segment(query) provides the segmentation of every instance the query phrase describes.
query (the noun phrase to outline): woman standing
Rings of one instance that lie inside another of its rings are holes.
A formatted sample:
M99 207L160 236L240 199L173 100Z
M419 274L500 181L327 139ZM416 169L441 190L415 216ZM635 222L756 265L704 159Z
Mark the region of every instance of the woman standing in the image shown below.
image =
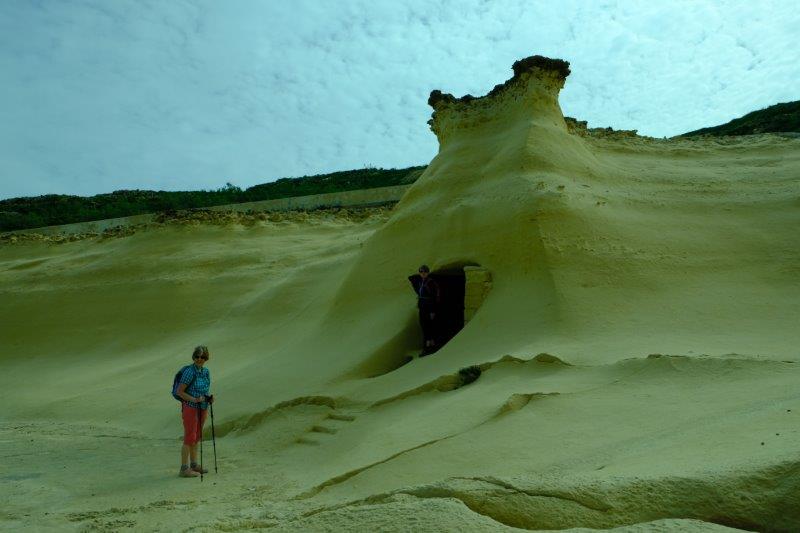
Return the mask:
M178 396L182 399L182 416L184 431L184 438L181 453L180 477L196 477L209 471L197 463L197 447L202 438L202 430L207 414L208 405L213 402L213 397L209 393L211 380L209 370L203 367L209 358L209 352L207 347L202 345L195 348L192 356L193 364L186 367L181 376L177 392Z
M425 356L434 352L438 349L435 328L436 312L441 299L441 294L439 286L436 281L429 277L430 271L428 265L421 265L418 270L418 274L410 276L408 278L417 296L417 304L419 312L419 319L423 335L424 346L420 357Z

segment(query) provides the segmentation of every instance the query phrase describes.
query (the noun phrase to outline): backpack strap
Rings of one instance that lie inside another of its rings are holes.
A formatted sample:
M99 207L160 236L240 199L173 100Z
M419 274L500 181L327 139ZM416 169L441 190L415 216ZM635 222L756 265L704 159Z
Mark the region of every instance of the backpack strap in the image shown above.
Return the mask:
M187 365L187 367L192 367L193 369L193 375L192 379L186 387L185 391L189 391L187 390L192 386L195 381L197 377L197 370L194 364L190 365Z
M187 384L187 389L193 384L197 377L197 370L194 364L193 364L189 366L191 366L193 370L193 377L189 384L188 386Z

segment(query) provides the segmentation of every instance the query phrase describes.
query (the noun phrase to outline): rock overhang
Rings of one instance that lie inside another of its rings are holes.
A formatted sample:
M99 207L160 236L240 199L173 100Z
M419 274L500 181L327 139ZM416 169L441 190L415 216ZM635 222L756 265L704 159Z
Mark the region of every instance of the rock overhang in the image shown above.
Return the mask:
M516 61L512 66L513 76L504 82L497 85L484 96L476 97L469 94L459 97L437 90L432 91L427 102L433 109L429 125L441 144L451 137L452 131L493 122L509 113L516 117L533 116L543 117L548 116L555 122L564 127L562 114L558 105L558 94L570 73L569 62L535 55Z
M548 72L554 74L564 82L570 73L569 62L559 59L554 59L539 55L534 55L515 61L512 66L513 76L504 82L495 86L490 92L483 96L476 97L469 94L459 97L441 91L437 89L432 91L429 96L428 103L435 111L444 104L469 104L476 101L493 98L501 94L507 89L522 80L525 74L541 72Z

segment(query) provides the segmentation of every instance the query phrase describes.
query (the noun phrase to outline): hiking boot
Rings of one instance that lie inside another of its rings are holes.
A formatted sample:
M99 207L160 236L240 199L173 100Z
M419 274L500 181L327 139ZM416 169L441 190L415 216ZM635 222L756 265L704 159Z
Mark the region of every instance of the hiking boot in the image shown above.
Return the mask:
M190 470L195 471L193 472L205 474L208 473L208 469L202 468L201 465L197 464L193 464L190 468Z
M200 474L192 469L188 467L182 467L179 473L179 477L185 477L189 478L194 477L198 477Z

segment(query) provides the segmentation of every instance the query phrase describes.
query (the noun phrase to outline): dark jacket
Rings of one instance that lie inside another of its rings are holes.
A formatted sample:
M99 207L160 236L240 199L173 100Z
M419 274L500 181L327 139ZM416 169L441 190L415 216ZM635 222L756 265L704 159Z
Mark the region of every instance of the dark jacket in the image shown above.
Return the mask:
M439 285L430 276L424 281L418 273L408 278L417 296L418 304L419 309L434 310L441 301L441 293Z

